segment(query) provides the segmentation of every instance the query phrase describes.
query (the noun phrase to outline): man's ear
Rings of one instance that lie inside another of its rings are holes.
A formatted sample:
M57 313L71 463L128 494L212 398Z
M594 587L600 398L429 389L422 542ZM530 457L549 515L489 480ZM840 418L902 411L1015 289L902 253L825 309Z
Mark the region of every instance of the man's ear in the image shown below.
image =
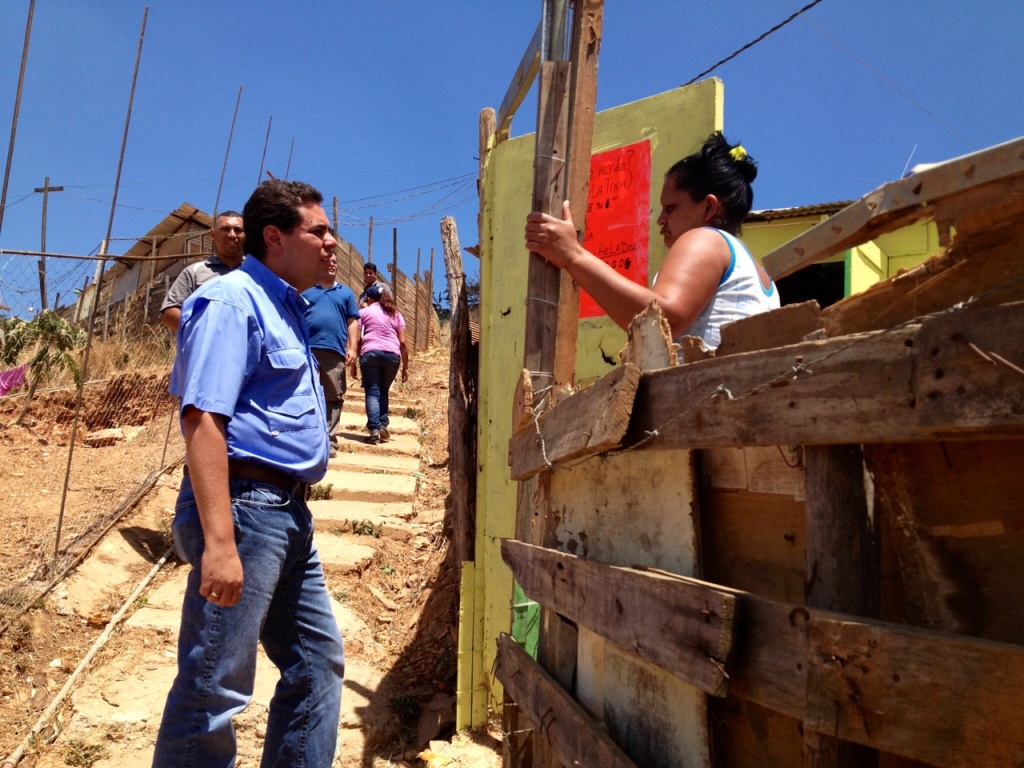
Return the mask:
M266 251L269 252L273 249L275 250L280 249L281 245L282 231L275 225L265 225L263 232L264 243Z

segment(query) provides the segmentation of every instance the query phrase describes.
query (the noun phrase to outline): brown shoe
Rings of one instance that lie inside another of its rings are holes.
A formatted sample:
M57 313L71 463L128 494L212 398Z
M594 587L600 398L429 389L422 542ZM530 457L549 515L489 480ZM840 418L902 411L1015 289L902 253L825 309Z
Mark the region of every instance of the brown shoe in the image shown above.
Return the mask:
M382 427L379 432L381 441L386 441L390 440L391 436L389 431L387 427Z
M372 430L368 439L369 443L374 444L379 444L381 441L381 435L380 431L376 430Z

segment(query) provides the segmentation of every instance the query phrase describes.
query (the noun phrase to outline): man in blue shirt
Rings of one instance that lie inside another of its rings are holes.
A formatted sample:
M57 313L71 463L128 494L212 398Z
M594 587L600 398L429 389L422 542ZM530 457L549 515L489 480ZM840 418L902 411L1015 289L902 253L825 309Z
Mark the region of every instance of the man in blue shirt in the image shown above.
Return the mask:
M354 292L347 286L336 283L337 257L333 253L320 262L319 282L301 295L309 302L305 314L310 333L310 348L320 367L319 378L324 391L330 446L330 456L336 456L338 445L338 430L344 395L347 389L346 368L358 361L359 325L359 310Z
M183 478L172 529L178 554L192 566L184 597L178 647L178 673L167 699L153 760L154 767L228 768L236 763L232 717L245 708L253 693L258 643L282 673L273 697L264 742L264 765L328 768L332 763L337 739L344 660L343 645L312 536L314 527L305 499L308 485L323 478L329 456L325 414L300 293L315 283L320 261L336 249L319 191L304 183L270 180L258 186L243 209L248 257L239 268L200 287L183 305L170 391L181 398L181 422L187 450L187 475Z

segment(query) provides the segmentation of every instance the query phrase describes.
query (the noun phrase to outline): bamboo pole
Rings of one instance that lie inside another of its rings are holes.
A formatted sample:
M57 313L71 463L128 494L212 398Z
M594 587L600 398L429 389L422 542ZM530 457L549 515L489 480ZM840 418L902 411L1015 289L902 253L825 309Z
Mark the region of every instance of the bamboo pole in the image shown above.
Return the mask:
M236 121L243 89L243 85L240 84L236 100L236 103L229 133L224 160L213 211L213 224L216 225L216 221L219 210L219 202L221 195L223 183L227 165Z
M143 46L148 10L147 6L144 10L133 74L119 158L108 220L106 235L101 245L102 260L97 263L97 278L94 282L95 290L88 326L86 347L83 358L81 378L84 382L88 377L88 368L97 312L100 299L108 244L112 230L126 145L131 121L132 108ZM76 401L69 442L68 455L55 536L54 551L51 567L51 573L56 573L60 546L60 539L65 511L76 436L81 414L84 387L80 385L77 389Z
M21 60L19 76L12 119L11 131L6 162L2 190L0 194L0 231L2 231L10 174L13 158L21 98L22 94L34 12L35 0L30 0Z

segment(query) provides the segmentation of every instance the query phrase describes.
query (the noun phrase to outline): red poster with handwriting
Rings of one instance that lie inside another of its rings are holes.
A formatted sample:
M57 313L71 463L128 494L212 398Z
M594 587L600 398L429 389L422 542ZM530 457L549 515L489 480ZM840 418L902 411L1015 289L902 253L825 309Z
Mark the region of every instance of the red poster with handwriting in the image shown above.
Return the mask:
M643 286L648 287L648 247L649 237L651 153L649 139L630 145L593 155L591 161L589 189L584 247L631 280ZM599 317L607 314L585 291L581 291L579 314L581 318Z

